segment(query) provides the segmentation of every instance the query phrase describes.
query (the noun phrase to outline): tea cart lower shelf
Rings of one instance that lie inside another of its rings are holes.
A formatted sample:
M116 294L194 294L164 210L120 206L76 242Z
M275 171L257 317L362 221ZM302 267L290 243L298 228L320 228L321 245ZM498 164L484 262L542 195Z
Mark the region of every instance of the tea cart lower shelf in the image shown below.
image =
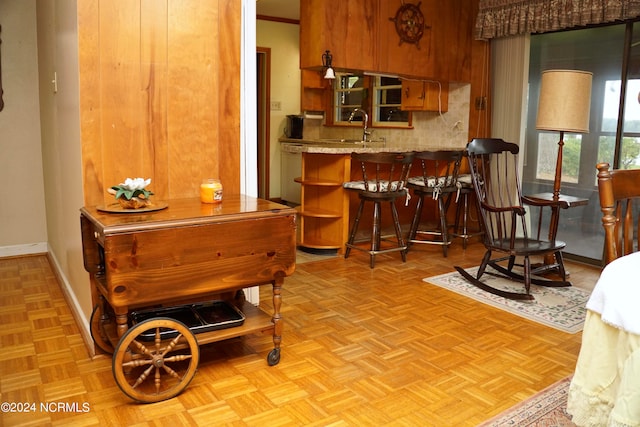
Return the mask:
M254 333L275 333L275 327L272 318L261 309L249 303L244 303L241 308L244 319L243 324L204 332L199 332L178 319L159 313L131 326L121 337L118 336L115 317L110 307L100 304L96 305L91 317L91 335L95 343L106 353L113 354L112 371L117 384L128 397L144 403L150 403L168 399L175 396L184 390L194 377L199 363L199 346ZM278 364L280 360L279 343L267 354L267 362L270 367ZM162 375L161 369L165 371L166 375Z

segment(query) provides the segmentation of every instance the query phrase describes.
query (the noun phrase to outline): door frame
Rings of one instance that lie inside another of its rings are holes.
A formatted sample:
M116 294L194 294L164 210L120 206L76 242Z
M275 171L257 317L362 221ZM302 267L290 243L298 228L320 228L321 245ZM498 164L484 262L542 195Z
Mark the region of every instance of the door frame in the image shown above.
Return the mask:
M258 197L266 199L270 199L270 104L271 60L271 49L263 47L256 47L256 62L257 106L257 144L256 148L257 158L257 177Z
M240 166L240 183L241 193L250 196L257 197L258 192L257 185L257 172L255 167L257 160L257 154L255 149L257 137L256 84L256 12L254 0L242 0L241 35L241 62L240 77L241 81L240 92ZM256 306L259 302L259 286L244 289L247 300Z

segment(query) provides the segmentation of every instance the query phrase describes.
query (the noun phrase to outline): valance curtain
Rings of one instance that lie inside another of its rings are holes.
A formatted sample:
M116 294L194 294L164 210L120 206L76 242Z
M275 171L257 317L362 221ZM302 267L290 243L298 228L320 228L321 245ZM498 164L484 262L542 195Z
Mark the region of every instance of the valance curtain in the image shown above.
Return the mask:
M475 27L475 38L487 40L492 38L525 34L542 33L591 24L598 24L630 19L640 16L640 0L531 0L527 1L519 0L480 0L478 14Z

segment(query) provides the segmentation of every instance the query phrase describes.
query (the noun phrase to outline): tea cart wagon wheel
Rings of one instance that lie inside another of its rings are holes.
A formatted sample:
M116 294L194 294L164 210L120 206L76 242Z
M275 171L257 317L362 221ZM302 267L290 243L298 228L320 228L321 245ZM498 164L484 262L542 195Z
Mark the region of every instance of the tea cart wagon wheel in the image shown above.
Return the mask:
M199 357L199 348L195 336L187 326L177 320L165 317L156 317L144 321L130 328L121 338L115 350L112 363L113 374L118 385L123 392L132 399L145 403L157 402L171 398L182 392L188 385L196 373Z
M91 315L90 322L90 334L94 342L99 349L109 354L113 354L114 347L108 338L104 328L105 323L110 321L109 313L104 313L101 304L96 304Z

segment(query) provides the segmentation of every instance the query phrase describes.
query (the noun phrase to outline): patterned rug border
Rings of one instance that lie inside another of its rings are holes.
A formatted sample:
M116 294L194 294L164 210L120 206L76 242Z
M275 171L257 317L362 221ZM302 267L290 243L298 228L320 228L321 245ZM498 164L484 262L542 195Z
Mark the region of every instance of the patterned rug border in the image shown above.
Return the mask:
M574 334L582 330L586 314L586 303L590 295L589 291L575 287L559 288L531 285L531 291L535 299L531 301L517 301L498 296L485 291L469 283L457 272L452 272L423 279L423 281L473 299L480 302L564 332ZM492 286L499 287L514 292L523 292L523 284L487 274L494 270L488 269L483 277L482 281L493 282ZM478 267L465 269L475 277ZM553 306L554 299L563 299ZM551 304L540 304L550 299Z
M527 426L550 426L561 427L576 426L571 420L571 416L566 411L568 393L572 375L571 375L547 387L541 391L492 418L478 425L477 427L491 427L514 426L522 427Z

